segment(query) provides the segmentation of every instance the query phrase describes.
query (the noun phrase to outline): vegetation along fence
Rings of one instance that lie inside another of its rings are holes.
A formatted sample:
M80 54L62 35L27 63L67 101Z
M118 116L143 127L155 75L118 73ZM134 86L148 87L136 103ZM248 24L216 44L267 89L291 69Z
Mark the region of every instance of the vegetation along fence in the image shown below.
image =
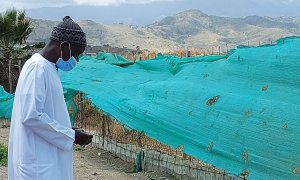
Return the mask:
M75 127L81 128L94 135L92 144L98 147L114 154L124 160L130 162L135 163L135 167L136 171L150 171L161 172L170 174L179 179L217 179L221 180L246 179L246 177L242 174L236 175L227 173L223 170L217 168L212 165L205 163L182 152L182 147L178 147L177 149L173 149L147 136L144 132L140 132L133 130L127 128L121 124L112 116L95 108L88 99L84 98L83 94L80 93L74 97L78 110L77 116L75 122Z

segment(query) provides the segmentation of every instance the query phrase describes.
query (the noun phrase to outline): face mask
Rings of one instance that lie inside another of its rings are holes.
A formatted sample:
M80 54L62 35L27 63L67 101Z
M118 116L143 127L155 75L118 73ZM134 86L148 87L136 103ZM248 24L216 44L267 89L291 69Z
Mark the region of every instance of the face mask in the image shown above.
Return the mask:
M62 49L61 52L61 57L57 60L56 65L58 68L64 71L68 71L72 70L75 67L77 63L76 59L72 56L71 55L71 48L69 43L70 58L66 61L65 62L62 58Z

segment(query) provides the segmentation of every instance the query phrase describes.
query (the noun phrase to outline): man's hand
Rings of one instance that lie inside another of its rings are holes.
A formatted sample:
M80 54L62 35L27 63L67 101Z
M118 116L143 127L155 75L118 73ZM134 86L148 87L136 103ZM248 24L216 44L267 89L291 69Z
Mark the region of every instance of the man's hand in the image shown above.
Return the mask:
M74 128L75 132L75 139L74 143L76 144L83 145L87 145L92 142L93 135L88 134L86 133L82 130Z

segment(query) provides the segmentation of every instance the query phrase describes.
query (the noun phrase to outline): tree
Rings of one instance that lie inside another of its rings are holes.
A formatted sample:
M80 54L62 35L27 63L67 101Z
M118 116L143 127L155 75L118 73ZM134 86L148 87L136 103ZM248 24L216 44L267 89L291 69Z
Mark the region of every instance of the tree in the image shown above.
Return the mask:
M0 15L0 60L1 70L4 76L2 76L3 80L9 81L9 90L12 94L12 80L11 63L16 57L20 57L22 53L21 46L24 45L28 37L33 30L32 25L31 27L32 22L31 22L30 18L26 17L25 11L18 11L14 9L10 9Z

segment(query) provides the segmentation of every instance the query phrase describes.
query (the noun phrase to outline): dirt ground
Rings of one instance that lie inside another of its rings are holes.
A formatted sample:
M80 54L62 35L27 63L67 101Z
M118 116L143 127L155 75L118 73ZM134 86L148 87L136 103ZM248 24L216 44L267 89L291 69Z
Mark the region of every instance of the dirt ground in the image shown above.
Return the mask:
M152 172L146 172L134 173L134 164L126 162L117 157L112 154L101 149L89 146L85 147L77 146L77 144L74 148L74 179L77 180L139 180L150 180L175 179L168 175ZM0 128L0 143L7 145L8 141L9 128ZM7 180L7 167L0 167L0 180Z

